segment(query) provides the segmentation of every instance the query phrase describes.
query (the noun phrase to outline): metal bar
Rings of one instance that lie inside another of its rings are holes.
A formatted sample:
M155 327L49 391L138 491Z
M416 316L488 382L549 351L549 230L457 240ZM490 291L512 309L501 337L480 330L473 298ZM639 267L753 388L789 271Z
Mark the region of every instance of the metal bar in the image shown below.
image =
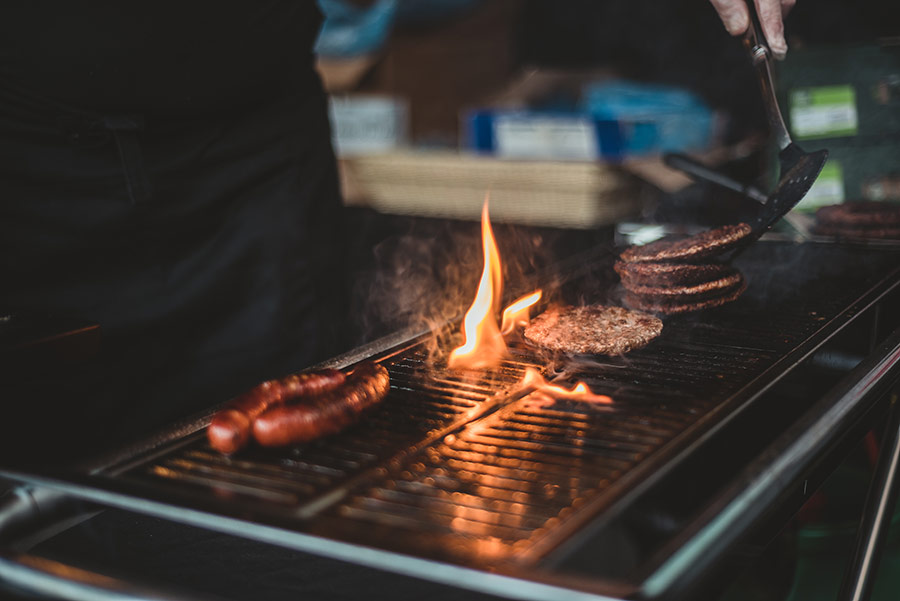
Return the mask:
M0 500L0 542L7 544L24 531L34 529L36 525L42 524L67 513L72 504L70 498L60 492L26 486L16 486L5 493Z
M24 554L9 554L0 552L0 582L19 588L31 595L38 594L53 599L64 599L74 601L89 599L97 601L213 601L213 597L205 596L187 595L183 592L165 592L156 588L148 588L129 582L37 556Z
M100 483L88 478L53 478L12 471L0 467L0 477L78 498L105 506L143 514L260 542L349 562L373 568L520 601L620 601L631 596L629 586L612 584L607 587L619 590L607 594L573 588L572 582L566 579L532 571L525 575L515 576L421 558L283 529L279 527L172 505L166 502L107 489ZM6 569L7 563L0 561L0 579L23 568ZM133 601L141 597L110 598L116 601ZM85 595L67 598L85 599Z
M13 549L27 547L28 537L34 538L35 530L50 529L95 515L98 511L86 508L69 495L53 489L22 485L8 491L0 501L0 583L5 587L22 590L30 595L37 594L56 599L84 600L88 598L100 601L169 601L195 599L180 592L166 592L137 585L115 578L44 558L14 551Z
M713 566L714 560L719 558L763 517L765 512L841 436L864 411L883 397L882 385L900 376L900 328L878 347L878 351L844 378L790 429L770 446L696 522L686 539L673 541L674 552L643 582L642 597L653 598L688 588Z
M890 415L875 471L858 530L857 541L852 560L841 587L838 599L850 601L866 601L870 596L880 561L882 548L890 526L890 519L898 495L898 463L900 463L900 411L897 394L893 394Z

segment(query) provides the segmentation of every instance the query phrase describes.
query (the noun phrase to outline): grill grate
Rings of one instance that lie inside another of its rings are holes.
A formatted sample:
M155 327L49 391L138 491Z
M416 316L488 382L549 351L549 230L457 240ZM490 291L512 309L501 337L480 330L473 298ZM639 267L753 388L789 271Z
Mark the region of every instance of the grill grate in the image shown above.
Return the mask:
M419 348L387 363L391 378L391 389L387 398L366 416L364 423L350 428L340 435L312 443L287 454L279 450L251 448L234 457L223 456L209 447L203 432L193 436L177 451L127 472L129 477L159 486L175 485L197 492L212 492L219 497L256 498L292 507L309 503L343 485L347 480L416 446L469 419L487 401L522 378L526 367L539 368L539 363L509 360L489 379L465 379L457 373L429 368L427 357Z
M359 491L328 511L328 519L358 522L358 530L371 532L373 541L383 535L383 529L406 530L407 543L424 552L461 561L499 560L522 557L522 553L566 520L576 519L579 507L604 494L611 484L685 430L698 418L769 367L775 358L772 352L731 351L677 343L682 334L676 326L673 338L629 355L626 362L599 364L567 373L567 380L585 380L593 391L609 395L615 400L610 406L563 400L546 407L527 396L475 421L423 450L367 488ZM415 534L426 530L434 535L424 540Z
M752 287L738 302L711 311L668 319L660 339L623 357L567 359L542 355L521 342L512 344L512 357L491 373L464 374L436 367L420 343L381 360L391 374L391 389L386 399L354 426L337 435L286 451L251 448L233 457L222 456L208 448L203 430L114 469L115 478L190 499L220 499L263 517L274 517L298 531L472 565L505 562L529 565L554 546L554 541L615 502L630 487L662 465L737 402L738 395L763 385L772 368L837 317L894 268L885 266L853 271L857 279L833 282L827 294L815 287L837 265L826 262L824 275L802 266L775 272L769 285ZM612 405L559 401L547 406L515 391L529 366L566 386L583 379L594 392L612 397ZM813 279L815 294L795 297L804 285L802 278ZM753 290L783 291L763 302ZM770 261L763 253L761 264L768 271Z

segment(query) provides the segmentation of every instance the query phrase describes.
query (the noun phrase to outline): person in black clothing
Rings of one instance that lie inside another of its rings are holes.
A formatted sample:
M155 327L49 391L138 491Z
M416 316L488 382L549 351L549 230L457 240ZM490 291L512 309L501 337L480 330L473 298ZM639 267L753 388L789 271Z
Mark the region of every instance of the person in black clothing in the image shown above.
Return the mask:
M81 401L105 435L130 435L220 401L260 380L296 371L341 349L340 202L324 93L313 64L312 48L322 19L314 2L282 0L119 3L107 0L82 3L36 0L0 6L0 310L14 314L60 315L99 323L103 334L102 355Z

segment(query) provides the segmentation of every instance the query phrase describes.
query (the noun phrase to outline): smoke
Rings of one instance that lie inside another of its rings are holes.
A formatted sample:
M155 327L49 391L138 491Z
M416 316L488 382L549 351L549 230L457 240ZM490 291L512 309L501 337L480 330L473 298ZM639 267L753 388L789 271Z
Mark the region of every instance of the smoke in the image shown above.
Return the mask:
M474 222L417 220L409 224L407 230L384 238L372 248L370 267L354 276L352 306L357 345L405 328L411 328L432 331L428 352L442 356L459 342L458 322L474 299L483 264L480 225ZM553 282L537 282L538 269L554 262L553 241L562 234L502 224L492 224L503 266L504 304L542 285L553 286Z

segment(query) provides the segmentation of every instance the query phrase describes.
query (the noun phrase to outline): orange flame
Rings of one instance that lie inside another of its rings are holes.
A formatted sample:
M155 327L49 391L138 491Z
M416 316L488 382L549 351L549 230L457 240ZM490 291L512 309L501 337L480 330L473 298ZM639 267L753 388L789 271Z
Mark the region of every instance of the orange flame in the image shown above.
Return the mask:
M540 300L542 293L541 289L518 299L504 310L502 316L502 324L500 330L502 335L506 335L512 332L516 327L527 325L530 318L529 308Z
M570 390L563 387L551 384L545 380L538 371L530 367L526 371L522 381L522 387L535 389L526 398L540 406L552 405L556 399L566 399L578 401L605 404L614 402L610 396L594 394L584 382L579 382Z
M450 353L448 364L451 368L466 368L473 369L488 368L498 364L508 351L497 324L496 317L502 293L502 274L499 254L489 220L488 203L486 198L481 217L484 265L476 296L463 321L464 343Z

